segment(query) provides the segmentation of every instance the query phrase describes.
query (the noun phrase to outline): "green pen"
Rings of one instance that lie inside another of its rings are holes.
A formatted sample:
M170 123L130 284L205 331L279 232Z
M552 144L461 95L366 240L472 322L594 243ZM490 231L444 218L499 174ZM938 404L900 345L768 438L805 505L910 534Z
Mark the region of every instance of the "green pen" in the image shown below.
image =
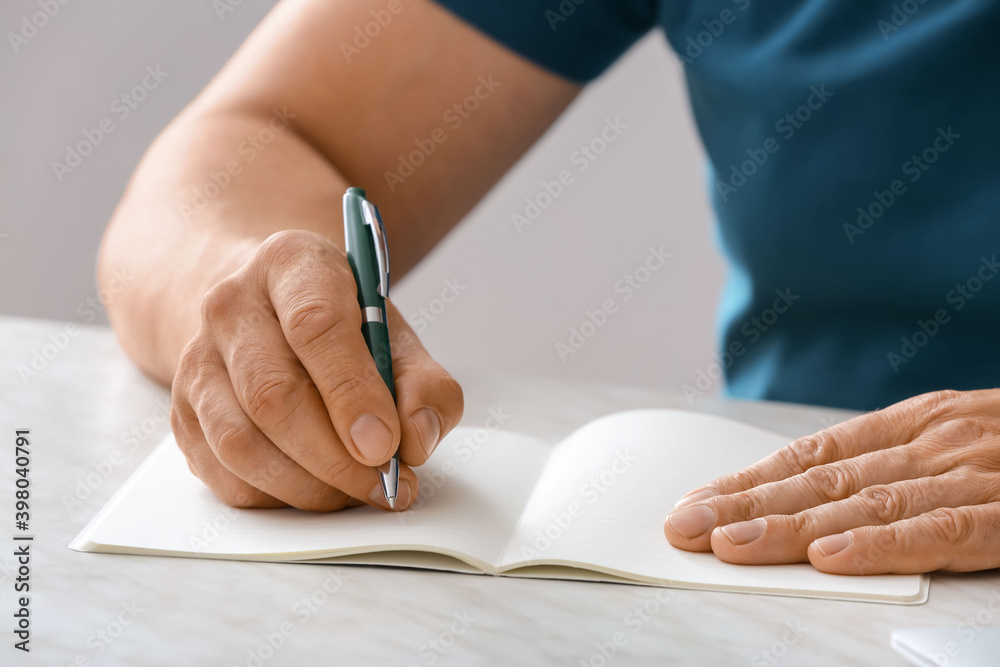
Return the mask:
M388 253L384 226L378 209L366 199L366 191L352 186L343 197L346 253L358 288L358 300L362 315L362 332L379 374L396 402L385 301L389 291L389 272ZM394 509L398 491L399 469L399 454L397 449L392 458L378 468L380 483L390 508Z

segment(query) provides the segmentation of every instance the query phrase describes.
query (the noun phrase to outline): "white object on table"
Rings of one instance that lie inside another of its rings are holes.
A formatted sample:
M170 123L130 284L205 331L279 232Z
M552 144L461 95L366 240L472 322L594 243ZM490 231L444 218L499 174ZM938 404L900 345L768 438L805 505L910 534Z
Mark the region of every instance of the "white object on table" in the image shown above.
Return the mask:
M982 627L973 623L946 628L915 628L893 631L891 638L891 647L918 667L1000 667L1000 629Z

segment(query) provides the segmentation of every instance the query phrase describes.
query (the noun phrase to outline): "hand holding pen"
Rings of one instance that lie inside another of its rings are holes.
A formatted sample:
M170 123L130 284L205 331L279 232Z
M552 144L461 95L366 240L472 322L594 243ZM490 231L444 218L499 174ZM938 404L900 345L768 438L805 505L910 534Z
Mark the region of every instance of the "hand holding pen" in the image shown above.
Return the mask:
M272 235L258 245L239 270L217 283L203 299L200 329L182 352L173 386L171 419L175 435L192 471L224 501L236 507L280 507L288 505L313 511L330 511L365 503L389 509L392 481L398 478L394 509L406 510L418 496L418 481L410 467L423 464L442 438L461 418L463 404L461 388L427 352L395 308L380 295L381 272L359 191L352 191L358 217L373 254L363 261L355 254L355 265L380 276L360 290L345 252L326 236L303 230L288 230ZM380 219L372 205L368 221Z

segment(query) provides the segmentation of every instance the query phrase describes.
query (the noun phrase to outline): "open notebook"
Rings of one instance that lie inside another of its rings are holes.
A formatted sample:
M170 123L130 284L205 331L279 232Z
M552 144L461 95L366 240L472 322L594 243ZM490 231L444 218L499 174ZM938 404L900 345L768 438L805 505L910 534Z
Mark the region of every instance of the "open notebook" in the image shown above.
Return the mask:
M513 433L458 428L442 442L428 464L418 469L422 498L407 512L391 513L365 506L328 514L310 513L290 508L274 510L235 510L222 503L191 473L171 437L162 443L69 546L79 551L270 561L319 562L388 565L515 576L626 582L676 587L913 604L927 600L927 579L920 576L836 576L819 573L806 563L784 566L739 566L719 562L712 554L687 552L670 547L662 533L663 518L679 497L696 486L750 464L787 444L787 438L722 418L680 411L645 410L614 414L589 423L555 445Z

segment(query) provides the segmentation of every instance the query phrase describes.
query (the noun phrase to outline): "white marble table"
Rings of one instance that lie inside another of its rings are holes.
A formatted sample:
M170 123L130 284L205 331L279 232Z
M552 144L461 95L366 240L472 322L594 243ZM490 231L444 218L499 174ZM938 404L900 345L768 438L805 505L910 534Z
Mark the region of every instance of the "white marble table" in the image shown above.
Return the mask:
M381 568L232 562L75 553L66 546L169 429L165 409L169 393L146 379L127 360L108 329L84 328L53 355L42 347L67 330L64 323L0 318L0 437L5 443L0 479L0 521L4 528L0 550L0 665L183 665L187 666L564 664L601 666L605 664L790 665L905 664L889 647L889 632L900 627L935 625L953 629L958 649L977 639L977 627L1000 624L1000 573L934 575L929 603L915 607L690 591L670 591L626 585L525 580ZM483 424L490 408L501 407L512 415L508 427L557 439L579 424L605 413L635 407L688 407L681 397L615 387L569 385L456 372L467 392L466 425ZM14 576L13 537L14 430L27 427L32 430L32 653L13 650ZM793 436L809 433L850 413L771 404L707 401L697 408L733 417ZM53 357L36 377L23 381L17 366L29 366L35 350ZM609 660L600 651L617 635L621 646Z

